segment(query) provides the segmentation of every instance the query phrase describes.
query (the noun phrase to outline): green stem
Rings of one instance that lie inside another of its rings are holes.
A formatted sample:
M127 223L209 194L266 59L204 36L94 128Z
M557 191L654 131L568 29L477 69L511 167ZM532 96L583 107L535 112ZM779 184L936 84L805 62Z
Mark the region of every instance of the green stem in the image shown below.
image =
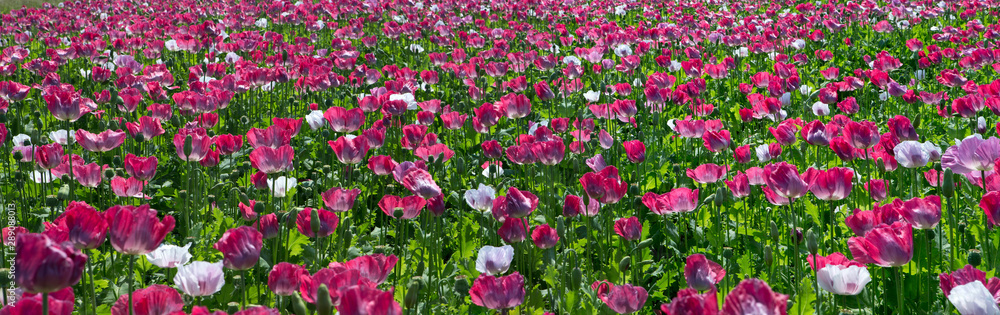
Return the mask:
M136 255L129 255L130 258L129 263L129 286L128 305L127 303L128 311L128 315L134 315L133 293L135 292L134 287L134 267L135 259ZM43 314L47 314L47 312L43 310Z

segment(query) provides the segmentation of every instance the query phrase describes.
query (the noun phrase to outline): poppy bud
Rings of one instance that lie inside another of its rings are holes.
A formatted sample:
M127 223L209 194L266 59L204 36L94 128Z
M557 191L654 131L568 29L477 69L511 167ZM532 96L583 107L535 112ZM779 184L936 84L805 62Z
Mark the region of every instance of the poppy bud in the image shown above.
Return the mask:
M310 225L311 231L317 232L316 231L321 231L321 222L319 218L319 213L318 209L315 211L310 211Z
M771 220L770 225L770 236L771 240L775 243L779 242L779 238L780 234L778 230L778 228L775 222Z
M631 257L629 256L625 256L619 263L619 271L624 272L628 271L631 265Z
M729 189L727 189L723 187L719 187L714 195L714 202L715 206L720 207L725 204L725 192Z
M954 187L955 189L953 171L949 168L944 171L944 175L942 186L941 184L942 190L942 195L946 197L946 198L950 198L954 196Z
M818 244L817 237L813 230L809 230L807 233L806 246L808 250L812 255L816 255L818 252Z
M789 235L794 243L801 243L803 239L802 229L797 227L796 228L790 231Z
M321 132L322 139L323 138L328 138L330 137L330 133L328 129L323 129Z
M556 228L558 235L566 235L565 226L565 221L563 217L558 217L560 218L557 218Z
M468 293L470 289L470 285L466 276L457 276L456 278L455 276L454 290L461 295L463 295L468 294Z
M193 139L191 135L186 135L184 141L183 149L184 151L185 156L190 156L193 150Z
M414 308L419 300L419 294L421 287L420 282L415 280L411 280L404 298L404 305L408 308Z
M575 291L579 289L579 286L582 281L582 271L578 268L580 267L574 267L574 268L571 273L571 280L568 287L570 290Z
M307 308L299 292L295 292L292 296L292 307L294 314L299 315L309 315Z
M179 126L181 125L181 121L179 116L173 115L175 116L171 116L170 121L171 124L175 126ZM115 129L117 128L112 128Z
M773 254L772 249L770 245L766 245L764 249L763 256L764 261L765 265L770 266L772 265L773 261Z
M639 243L635 249L640 249L645 248L649 246L655 242L656 241L652 238L648 238Z
M968 258L967 260L968 264L973 266L974 267L978 267L981 263L982 262L981 251L976 249L970 249L968 252Z
M64 184L58 189L57 194L57 198L60 200L67 200L69 197L70 189L68 185L69 184Z
M316 294L316 315L331 315L333 308L333 303L329 291L328 287L324 284L320 284ZM317 213L314 210L313 213Z

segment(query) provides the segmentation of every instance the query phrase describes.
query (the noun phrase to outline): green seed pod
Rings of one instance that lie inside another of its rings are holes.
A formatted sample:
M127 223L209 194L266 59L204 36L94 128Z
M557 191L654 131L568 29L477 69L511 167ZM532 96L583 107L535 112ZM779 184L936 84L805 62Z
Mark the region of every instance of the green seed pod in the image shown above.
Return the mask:
M770 223L770 237L773 243L779 243L780 233L776 224L773 220Z
M633 184L628 186L628 194L631 196L636 196L640 195L641 192L637 184Z
M773 261L773 254L772 249L770 245L766 245L764 249L763 256L764 261L765 265L770 266L772 265Z
M974 267L978 267L982 262L982 258L981 251L976 249L970 249L968 252L968 258L967 260L968 264L973 266Z
M182 190L178 191L178 197L184 199L186 199L188 196L188 192L185 190Z
M240 117L240 122L244 125L248 125L250 122L249 118L245 115Z
M224 174L220 174L220 180L223 182L227 182L229 179L230 175L226 173L222 173Z
M327 129L323 129L321 132L322 139L323 138L329 138L330 136L330 131Z
M172 125L176 126L180 126L182 123L180 117L177 115L173 115L169 120Z
M569 290L575 291L579 289L580 285L582 282L582 272L580 268L575 266L571 273L571 280L568 286Z
M237 302L229 302L227 305L227 312L231 314L234 314L240 310L240 304Z
M461 296L467 295L471 287L468 280L466 276L456 276L455 279L454 288L455 292Z
M299 315L309 315L308 309L306 305L299 292L295 292L292 296L292 307L294 314Z
M318 209L313 209L310 213L310 220L311 228L314 234L317 236L321 228L321 223L319 218Z
M206 196L208 202L212 203L216 202L216 196L214 194L210 194Z
M55 207L60 205L60 202L58 198L54 195L47 195L45 199L45 202L47 206L51 207Z
M817 237L813 230L809 230L807 233L806 246L808 250L811 254L816 255L818 252L818 242Z
M261 214L266 212L266 207L264 203L262 202L260 203L258 203L254 204L253 209L255 213Z
M619 263L619 271L622 272L627 272L631 266L631 257L629 256L625 256Z
M451 161L453 161L452 165L456 165L455 166L459 174L466 174L464 173L468 170L468 166L464 163L466 163L464 159L461 157L456 157Z
M103 172L103 178L109 180L115 176L115 174L114 170L110 169L105 169Z
M23 153L20 151L14 151L13 153L13 157L15 161L19 161L23 159L24 157Z
M329 165L323 165L322 168L323 173L328 174L331 172L331 166Z
M320 284L316 296L316 315L331 315L333 311L333 303L326 284Z
M145 141L145 137L142 133L138 133L133 137L135 141L141 143Z
M942 193L946 198L950 198L954 196L954 190L955 188L953 171L949 168L944 171L943 179L941 185L941 189Z
M723 250L723 257L728 260L733 258L733 248L729 247L724 247Z
M403 217L405 213L403 209L404 208L398 207L394 209L393 213L393 217L398 219Z

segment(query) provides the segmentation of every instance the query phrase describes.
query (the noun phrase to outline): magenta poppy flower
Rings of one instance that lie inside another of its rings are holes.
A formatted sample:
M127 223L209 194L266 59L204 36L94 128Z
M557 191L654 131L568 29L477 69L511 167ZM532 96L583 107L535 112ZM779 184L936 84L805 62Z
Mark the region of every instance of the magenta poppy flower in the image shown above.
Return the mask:
M713 290L700 295L696 289L687 288L679 291L676 298L672 299L670 303L661 305L660 308L661 313L671 315L717 315L719 311L718 304L717 293Z
M25 233L17 236L15 243L15 257L13 270L17 270L17 275L14 279L19 287L29 293L52 293L74 285L80 281L87 258L81 251L67 244L59 244L43 234Z
M866 233L864 237L853 237L848 240L848 244L851 251L856 260L862 263L869 264L876 264L883 267L893 267L905 265L912 259L913 253L913 247L912 226L905 222L895 222L890 225L882 224L875 227Z
M538 205L538 197L528 191L520 190L515 187L511 187L508 191L507 195L504 197L505 207L505 215L509 217L520 218L526 217L528 215L536 209Z
M270 147L275 149L291 143L292 130L286 129L276 125L273 125L265 129L252 128L247 132L246 137L247 143L254 149L261 147Z
M846 168L837 167L822 171L811 168L803 175L805 181L809 183L809 189L818 199L826 201L832 201L841 200L847 197L850 193L853 187L853 170Z
M77 249L95 249L105 242L108 231L108 223L102 214L85 202L74 201L70 201L65 212L61 216L62 221L65 226L68 233L68 239Z
M522 242L527 239L528 224L526 219L520 218L505 218L497 233L506 243L510 244Z
M109 237L113 247L118 252L130 255L142 255L155 250L175 227L175 221L173 217L168 215L161 220L157 218L158 212L147 205L135 206L117 205L105 210L104 215L111 229Z
M79 129L74 134L75 138L82 148L88 151L95 152L106 152L115 149L124 143L125 136L125 132L120 130L114 131L110 130L106 130L98 134L94 134L82 129Z
M43 306L42 294L36 293L23 293L20 298L9 300L9 304L0 311L3 315L32 315L39 314ZM48 299L49 315L72 315L75 302L75 296L71 286L61 290L49 293Z
M805 195L809 188L809 184L798 174L797 166L784 162L774 164L770 164L764 167L764 177L768 187L781 197L791 199L796 199Z
M130 176L142 181L147 181L152 179L155 175L158 164L158 160L156 156L145 157L141 157L128 153L123 160L126 173Z
M278 236L279 232L279 226L276 213L271 213L261 216L260 219L253 225L257 230L261 232L264 239L270 239Z
M626 240L633 241L637 240L641 238L642 229L642 225L639 221L637 217L634 216L626 218L622 218L615 221L614 228L615 232L621 237Z
M335 107L337 106L328 108L323 114L323 118L328 122L330 127L336 132L347 133L353 132L358 130L365 124L365 115L361 108L356 108L348 110L342 107Z
M227 268L235 270L244 270L252 268L258 262L263 244L263 234L251 227L247 226L240 227L231 229L225 232L221 238L212 247L222 252L224 258L223 263Z
M714 183L725 177L728 170L728 166L721 166L711 163L707 163L698 166L694 169L688 169L686 172L687 176L696 182L702 184Z
M368 168L373 171L374 175L387 175L391 174L394 169L398 164L391 157L384 155L378 155L372 157L368 159Z
M225 155L229 155L233 154L241 149L243 145L243 137L240 135L223 134L215 137L214 142L216 146L220 153Z
M985 194L981 199L979 204L980 208L984 211L987 218L988 225L991 229L994 226L1000 225L1000 192L992 191Z
M108 168L107 164L103 166L96 163L91 163L87 165L77 166L72 170L75 178L79 184L85 187L96 188L101 183L103 174L102 175L103 170Z
M592 199L597 200L603 204L612 204L617 202L623 197L627 190L628 184L623 181L619 176L617 167L609 166L600 171L587 173L579 180L588 196Z
M517 272L514 272L512 275L497 277L485 274L474 280L473 284L469 292L470 297L473 303L479 306L484 307L489 309L500 310L513 308L523 303L525 296L524 278Z
M875 201L881 201L887 199L887 182L883 179L873 179L866 183L865 183L864 187L865 189Z
M58 167L62 162L64 151L61 145L56 142L36 147L34 151L34 159L38 166L46 170Z
M315 209L307 207L300 211L298 213L295 221L298 231L302 234L308 237L326 237L332 234L336 229L339 223L339 218L336 213L322 209ZM320 226L319 231L313 231L311 222L312 218L311 211L317 211L320 222Z
M535 142L525 145L531 150L531 154L535 159L536 161L549 166L558 164L564 159L566 146L560 138L556 140Z
M868 121L860 122L851 121L844 126L843 135L848 144L857 149L866 149L874 147L880 140L880 135L877 125L873 122Z
M357 164L363 162L365 156L370 148L368 140L363 137L346 136L342 136L337 139L332 141L328 141L329 145L334 152L340 162L346 164Z
M268 280L268 288L277 295L282 296L291 296L299 289L300 279L304 276L309 276L308 271L303 266L286 262L279 262L278 264L274 265L269 273Z
M116 196L125 197L148 198L143 194L144 182L134 177L124 178L117 176L111 179L110 184L112 191Z
M659 215L664 215L677 212L690 212L697 208L699 199L699 190L681 187L676 188L669 192L660 195L650 192L646 193L642 198L642 202L653 212Z
M396 181L416 195L426 199L432 198L441 195L441 189L436 183L430 174L423 167L419 167L415 164L411 162L404 162L396 166L393 171L393 175Z
M304 300L309 303L316 303L317 299L318 290L321 284L325 284L327 286L333 305L339 304L341 289L353 286L359 286L375 287L375 284L366 278L362 277L360 272L355 269L345 269L339 270L331 268L324 268L309 276L304 276L300 278L299 292Z
M703 133L702 137L705 148L712 152L719 152L729 147L731 143L731 139L730 132L727 130L714 131L708 130Z
M598 298L613 311L619 314L628 314L636 312L643 307L648 297L648 292L642 287L630 285L632 284L616 285L606 282L600 281L592 284L591 288L595 291Z
M742 198L746 197L750 195L750 186L748 177L742 172L737 172L737 174L733 176L733 180L729 180L723 181L730 190L734 198Z
M778 143L785 146L793 144L796 142L796 134L798 130L794 124L789 121L785 121L780 124L776 127L769 127L768 130L774 137Z
M714 290L716 285L725 277L726 271L717 263L708 259L702 254L694 254L687 257L684 271L684 275L689 287L693 288L699 291Z
M73 86L68 84L64 85L55 85L43 89L43 98L48 109L57 120L74 122L86 114L90 112L92 108L96 108L96 104L91 99L82 97L79 91L75 90Z
M175 289L165 285L153 284L146 288L135 290L132 294L132 314L139 315L174 314L174 312L183 311L185 303L180 293ZM129 294L122 294L111 308L111 315L129 315Z
M426 205L426 200L418 196L414 196L400 197L392 195L384 195L378 204L378 205L382 212L391 217L398 219L411 219L417 217ZM397 217L395 212L398 210L402 211L402 216Z
M726 297L721 310L721 314L729 315L750 314L767 314L784 315L787 311L787 307L788 295L773 292L766 282L758 279L745 279L737 285Z
M742 164L748 163L752 161L752 151L749 145L744 145L736 148L733 153L733 157L736 162Z
M402 309L398 303L394 299L394 295L392 290L384 291L371 287L359 285L343 288L340 294L340 302L337 306L337 314L350 315L383 314L388 315L403 315Z
M935 195L931 195L923 198L915 197L902 203L897 209L904 219L911 224L917 229L932 229L941 221L941 198Z
M197 129L181 129L173 136L173 143L175 147L176 153L182 161L197 162L203 159L209 151L212 144L212 137L208 137L204 129L199 128ZM185 152L185 144L187 136L191 136L192 142L191 152Z
M380 284L385 282L388 276L398 261L398 258L394 255L386 256L382 254L368 255L360 256L344 263L332 262L328 266L334 270L347 269L359 270L361 276L376 284Z
M542 249L546 249L551 248L558 244L559 236L556 230L547 224L543 224L534 228L531 234L531 238L533 242L538 248Z
M414 155L415 155L425 161L431 163L435 161L448 161L455 153L454 151L448 148L448 146L442 143L438 143L428 146L423 146L419 147L414 150Z
M346 189L339 187L333 187L321 194L322 199L328 210L335 212L344 212L349 210L353 207L356 200L361 191L360 189Z

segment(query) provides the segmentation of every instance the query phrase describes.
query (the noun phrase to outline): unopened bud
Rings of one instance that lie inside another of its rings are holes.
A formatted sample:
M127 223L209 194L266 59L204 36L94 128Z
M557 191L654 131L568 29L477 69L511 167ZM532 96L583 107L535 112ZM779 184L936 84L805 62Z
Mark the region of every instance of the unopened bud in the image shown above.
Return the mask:
M773 253L772 249L770 245L766 245L764 248L763 257L765 265L770 266L772 265L773 261Z
M974 267L978 267L982 262L982 258L981 251L976 249L970 249L968 252L968 258L967 260L968 264L973 266Z
M332 299L330 295L328 287L324 284L320 284L316 294L316 315L331 315L333 312L333 304Z
M629 256L625 256L619 263L619 271L621 272L625 272L629 270L631 266L631 257Z
M818 242L817 237L813 230L809 230L807 233L806 246L808 250L811 254L816 255L818 252Z
M295 292L292 296L292 307L294 314L299 315L309 315L308 309L306 305L299 292Z
M943 179L941 185L941 189L942 193L946 198L950 198L954 196L954 190L955 188L953 171L949 168L944 171Z

